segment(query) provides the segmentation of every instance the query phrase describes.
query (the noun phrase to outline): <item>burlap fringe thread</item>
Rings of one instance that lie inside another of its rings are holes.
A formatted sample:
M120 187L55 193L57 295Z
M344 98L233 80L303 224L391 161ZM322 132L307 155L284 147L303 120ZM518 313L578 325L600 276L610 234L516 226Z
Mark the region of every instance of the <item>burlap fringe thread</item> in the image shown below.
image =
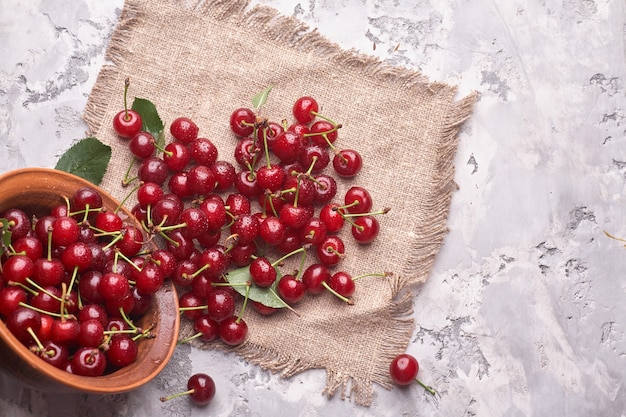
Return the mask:
M434 93L441 89L451 87L443 83L431 82L419 73L385 64L375 57L344 50L329 41L318 32L295 18L281 15L273 8L257 6L249 10L249 0L226 0L193 2L181 0L164 0L204 15L227 21L239 26L261 31L267 38L287 44L300 51L314 53L333 62L337 68L343 68L396 85L401 89L418 90L426 89ZM470 115L478 94L473 93L452 105L445 119L445 139L439 152L438 170L440 174L434 192L446 196L435 200L432 209L432 228L415 231L418 236L404 274L414 276L417 270L426 271L419 281L425 281L448 229L439 226L446 223L452 193L455 189L453 156L457 148L459 127ZM127 3L111 40L106 58L116 64L103 67L87 104L83 117L93 132L98 132L106 111L105 103L96 99L108 93L97 89L119 88L111 85L119 73L117 66L123 63L125 42L142 13L139 9ZM392 277L389 281L395 297L388 310L395 336L384 341L386 362L405 349L414 330L414 321L410 318L413 298L408 280L400 277ZM387 369L378 369L371 380L361 380L339 370L326 368L326 386L323 393L331 398L339 389L343 400L347 395L360 405L370 406L373 398L373 382L387 389L392 389ZM286 378L306 370L325 366L282 355L248 343L235 348L226 348L216 343L215 348L233 351L247 360ZM188 329L182 333L191 333L193 329Z

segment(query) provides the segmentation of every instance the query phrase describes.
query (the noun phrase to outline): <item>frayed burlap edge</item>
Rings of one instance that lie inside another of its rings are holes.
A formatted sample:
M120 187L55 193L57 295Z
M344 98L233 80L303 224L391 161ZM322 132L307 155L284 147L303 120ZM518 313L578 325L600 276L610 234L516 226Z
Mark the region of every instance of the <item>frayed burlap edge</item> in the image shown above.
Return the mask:
M174 4L184 3L190 10L245 28L253 28L256 33L304 52L314 53L335 63L336 67L395 85L399 88L421 92L425 90L433 94L444 92L451 95L451 101L456 91L447 84L430 81L417 72L383 63L378 58L342 49L305 24L295 18L282 15L270 7L258 6L248 10L249 0L228 0L189 2L178 0L165 0ZM457 136L462 123L470 117L473 105L479 96L475 92L458 101L451 104L441 126L444 133L438 153L438 180L432 194L432 221L427 229L413 231L417 236L404 275L418 278L391 278L393 299L384 313L389 319L388 324L394 328L391 337L384 341L386 349L379 364L387 364L398 354L405 351L414 329L411 286L425 281L448 231L446 225L452 193L456 188L454 181L455 170L453 163L458 144ZM312 363L247 342L235 348L225 348L223 344L205 344L194 342L198 347L219 349L234 352L247 360L283 377L287 378L309 369L322 368L326 370L326 386L323 393L331 398L339 389L342 399L349 397L358 405L370 406L373 399L373 382L387 389L393 388L388 373L388 365L379 365L379 369L375 369L371 380L354 377L339 369L333 369L327 364ZM105 57L113 63L102 68L87 103L83 117L92 132L97 132L101 128L106 111L104 97L109 97L111 92L119 90L119 86L112 84L123 70L126 39L131 35L133 27L141 17L141 10L134 4L126 2ZM181 325L181 338L192 333L193 329L188 325Z
M381 359L372 373L372 379L359 378L329 364L312 362L291 356L287 353L280 353L247 341L242 345L234 347L229 347L220 342L207 343L197 340L189 342L194 346L204 350L208 348L237 354L250 362L283 378L288 378L310 369L326 369L326 385L322 393L331 399L339 390L341 399L349 398L359 405L366 406L371 405L374 395L373 382L386 389L392 389L393 385L389 377L389 365L395 356L405 351L415 328L415 324L411 316L413 312L413 297L405 278L397 277L390 277L387 282L391 287L392 299L384 311L380 311L376 316L387 323L389 331L381 343L384 348L380 353ZM181 324L180 338L184 339L193 335L195 331L190 320Z

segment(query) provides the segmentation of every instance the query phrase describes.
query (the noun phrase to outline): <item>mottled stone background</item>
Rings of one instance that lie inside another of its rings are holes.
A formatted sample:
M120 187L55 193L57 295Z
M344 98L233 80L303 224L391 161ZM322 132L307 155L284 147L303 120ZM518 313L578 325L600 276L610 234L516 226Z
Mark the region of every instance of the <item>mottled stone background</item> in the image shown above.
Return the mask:
M315 0L300 2L281 0L256 0L304 21L343 47L375 55L390 63L420 70L431 79L459 85L459 97L476 90L482 94L471 119L464 126L456 161L459 190L454 196L449 219L450 232L428 283L416 289L414 316L418 325L408 350L421 360L420 377L438 388L439 395L433 398L417 386L389 391L378 388L372 409L359 408L348 401L321 396L325 378L322 371L311 371L283 381L233 356L181 347L161 377L134 393L116 396L62 396L37 393L3 377L0 381L0 415L23 417L68 415L79 416L211 415L216 416L318 416L341 415L372 416L625 416L626 327L626 256L621 243L606 237L603 231L626 238L625 198L626 172L625 82L626 70L626 6L623 0L411 1ZM122 0L23 1L0 0L0 171L29 166L51 166L72 143L84 137L86 128L80 117L123 4ZM195 409L185 400L162 404L156 398L179 389L193 370L210 372L218 383L218 395L208 409Z

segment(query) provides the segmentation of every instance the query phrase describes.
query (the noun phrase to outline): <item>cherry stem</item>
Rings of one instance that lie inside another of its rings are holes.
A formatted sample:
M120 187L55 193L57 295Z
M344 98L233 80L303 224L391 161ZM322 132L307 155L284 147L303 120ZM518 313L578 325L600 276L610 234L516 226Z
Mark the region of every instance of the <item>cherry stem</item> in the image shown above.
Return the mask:
M299 206L296 204L298 204L299 192L301 184L301 179L298 175L297 180L297 185L296 187L293 205L295 207Z
M183 307L179 307L179 311L181 312L188 311L193 311L206 309L209 306L205 305L200 305L202 306L195 306Z
M26 330L31 336L37 346L39 351L45 351L45 348L38 337L37 336L33 329L29 326Z
M394 274L391 272L385 272L381 273L371 273L359 275L352 278L353 281L366 277L374 276L379 277L386 277L391 276Z
M201 332L199 332L195 334L184 339L179 340L177 341L177 345L181 345L189 342L198 338L202 336L204 334Z
M45 314L54 317L61 318L62 316L61 314L55 313L37 308L28 304L23 302L19 302L18 305L22 307L28 308L42 314ZM75 317L72 315L68 315L65 317L71 318Z
M138 332L138 329L133 322L126 314L123 308L121 307L120 306L119 311L121 316L126 324L127 324L136 332Z
M264 127L262 130L263 134L263 140L265 152L265 154L267 162L267 167L269 168L271 167L271 163L269 150L267 140L267 131Z
M132 194L136 192L141 186L141 184L137 185L136 185L124 198L118 205L114 210L113 213L117 214L122 207Z
M38 292L22 283L14 281L10 281L6 284L12 286L18 286L34 296L38 294ZM31 285L35 283L29 278L26 278L26 283L27 281ZM37 290L43 290L41 287L37 286L34 285Z
M436 392L432 387L425 384L417 378L415 378L415 381L421 386L428 392L433 395L436 395Z
M124 103L125 115L125 121L128 121L129 119L128 113L127 98L127 94L130 84L130 80L128 77L125 79L124 90L123 99Z
M288 253L271 264L271 266L275 267L283 262L290 257L296 254L303 252L305 252L309 245L307 244L293 251Z
M116 242L122 239L123 239L123 233L119 231L115 232L111 232L111 235L114 235L114 237L107 245L102 248L105 250L106 250L114 246Z
M162 402L168 401L175 398L179 397L193 394L195 391L194 389L190 389L190 390L182 392L165 397L161 397L160 400Z
M370 215L383 215L388 213L391 209L387 207L381 210L365 213L340 213L344 219L355 217L360 217ZM357 201L356 199L355 202Z
M65 317L65 303L66 299L68 296L68 291L67 286L65 282L62 282L61 285L62 290L61 295L60 309L61 321L65 322L66 318Z
M136 268L134 269L141 273L142 268L141 268L134 262L128 257L118 250L116 250L116 253L118 253L120 257L128 263L129 263L131 267Z
M251 285L247 283L244 301L241 309L235 322L239 324L242 318L248 303L249 298L249 294Z
M340 294L330 287L328 283L326 281L322 281L322 286L323 286L334 295L344 302L349 305L354 305L354 301L351 299L344 296Z
M160 225L156 227L156 231L158 232L161 231L165 232L178 229L187 227L187 223L185 221L184 223L176 224L177 225L164 226Z
M70 293L72 290L75 282L78 275L78 271L79 267L77 266L75 266L72 273L72 276L70 280L69 285L67 288L67 293Z
M300 317L300 314L291 306L283 300L280 297L271 286L268 289L271 294L278 300L283 304L283 306L295 314L296 314L296 316Z
M126 187L127 186L133 181L139 177L137 177L129 178L131 170L135 164L136 160L134 157L131 161L130 165L128 167L124 177L122 180L122 187Z

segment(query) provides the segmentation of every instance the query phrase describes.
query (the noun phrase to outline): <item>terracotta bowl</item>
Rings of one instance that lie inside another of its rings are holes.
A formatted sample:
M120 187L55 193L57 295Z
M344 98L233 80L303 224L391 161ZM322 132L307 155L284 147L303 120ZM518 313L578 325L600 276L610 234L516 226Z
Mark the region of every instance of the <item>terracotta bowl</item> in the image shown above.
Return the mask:
M179 331L178 298L172 283L168 279L165 285L156 293L151 307L137 324L142 327L147 327L152 323L156 324L153 330L157 337L141 340L138 344L138 356L133 364L107 375L98 377L87 377L74 375L48 364L27 349L13 336L0 319L0 368L8 374L19 378L29 386L49 392L79 392L109 394L131 391L150 381L163 369L174 352ZM79 187L90 186L101 192L104 207L114 210L119 203L108 193L79 177L58 170L39 168L28 168L11 171L0 176L0 213L7 209L15 207L20 208L29 214L41 216L49 213L51 208L63 202L62 196L71 197ZM128 211L124 210L124 214L130 219L135 219Z

